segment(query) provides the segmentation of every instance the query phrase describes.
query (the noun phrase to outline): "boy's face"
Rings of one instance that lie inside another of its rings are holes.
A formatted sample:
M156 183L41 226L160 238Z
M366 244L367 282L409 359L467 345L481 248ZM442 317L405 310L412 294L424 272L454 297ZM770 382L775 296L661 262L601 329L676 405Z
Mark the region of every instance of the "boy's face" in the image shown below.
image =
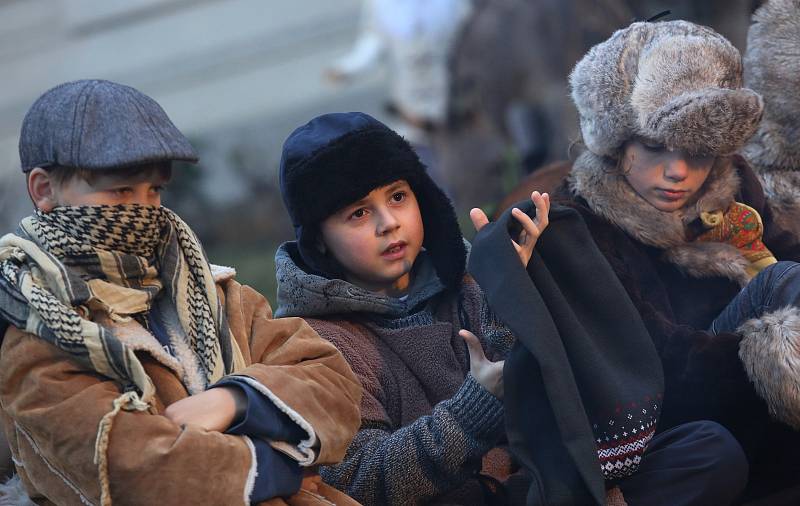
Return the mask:
M355 285L374 292L395 296L403 294L407 289L410 279L410 271L423 244L424 230L421 214L415 195L406 181L401 180L375 189L366 196L325 219L321 225L322 240L329 253L346 269L346 279Z
M660 211L671 212L681 209L694 196L700 191L716 161L715 156L695 156L679 151L670 151L663 146L650 141L632 140L625 144L623 156L623 170L626 179L633 189L650 204Z
M42 169L33 169L29 179L29 190L37 207L46 213L56 207L73 206L137 204L157 207L161 205L161 192L170 179L170 170L160 170L156 166L127 174L99 173L90 182L78 177L72 177L59 184L50 177L48 180L46 171L41 171L45 174L36 173ZM37 182L39 185L38 192L41 198L36 200ZM46 178L43 183L39 178Z

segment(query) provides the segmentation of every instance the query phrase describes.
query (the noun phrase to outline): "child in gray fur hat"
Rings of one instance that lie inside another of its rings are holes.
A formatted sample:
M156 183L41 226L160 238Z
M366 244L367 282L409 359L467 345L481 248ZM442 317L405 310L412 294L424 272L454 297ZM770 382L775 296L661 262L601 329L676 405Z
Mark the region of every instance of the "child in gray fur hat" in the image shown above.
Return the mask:
M777 233L772 211L752 170L736 153L757 129L764 109L761 96L742 86L742 66L739 52L714 30L683 21L652 23L635 23L593 48L576 66L570 78L572 97L578 109L585 151L575 160L570 175L554 196L554 201L577 209L582 215L594 239L638 309L658 349L665 374L665 391L660 430L690 420L715 420L731 431L746 451L750 465L750 481L745 497L762 497L798 483L800 473L800 357L800 268L795 262L800 256L798 237L788 233Z

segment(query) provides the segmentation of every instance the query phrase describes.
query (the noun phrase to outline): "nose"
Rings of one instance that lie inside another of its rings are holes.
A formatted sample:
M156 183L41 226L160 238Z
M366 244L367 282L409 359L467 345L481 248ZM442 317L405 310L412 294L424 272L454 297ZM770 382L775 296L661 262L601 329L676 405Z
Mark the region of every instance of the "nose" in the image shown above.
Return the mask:
M400 224L392 211L389 207L382 207L376 211L377 221L377 227L376 231L379 236L381 236L391 232L399 228Z
M684 156L676 155L665 162L664 171L664 178L670 181L677 182L685 180L689 174L689 165Z

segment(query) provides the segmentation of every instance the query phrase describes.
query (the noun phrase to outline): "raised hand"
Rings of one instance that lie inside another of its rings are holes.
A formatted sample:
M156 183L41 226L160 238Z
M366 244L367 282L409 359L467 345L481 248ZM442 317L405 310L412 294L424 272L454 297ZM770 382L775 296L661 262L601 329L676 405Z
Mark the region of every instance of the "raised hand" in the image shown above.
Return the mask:
M462 329L458 333L465 341L467 345L470 358L470 373L475 379L480 384L497 398L502 399L504 394L503 379L503 371L504 361L492 362L488 360L478 339L472 332Z
M549 223L550 199L547 193L541 194L536 190L530 195L536 209L536 217L532 219L526 213L517 208L512 209L512 214L522 227L521 231L517 239L512 242L522 263L526 267L531 257L537 241ZM473 208L470 212L470 218L477 232L490 221L484 212L478 208Z

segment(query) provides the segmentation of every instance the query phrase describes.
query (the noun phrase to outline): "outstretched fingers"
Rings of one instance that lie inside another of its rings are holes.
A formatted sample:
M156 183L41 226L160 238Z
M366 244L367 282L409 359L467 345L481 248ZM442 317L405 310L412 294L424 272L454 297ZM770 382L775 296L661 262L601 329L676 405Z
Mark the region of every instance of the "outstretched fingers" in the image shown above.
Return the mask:
M477 232L481 230L485 225L489 223L489 220L487 216L484 211L479 208L474 208L470 210L469 215L474 227Z
M512 241L523 265L527 266L537 241L549 223L550 198L547 193L542 194L535 190L531 195L536 211L535 217L531 218L528 214L517 208L512 209L512 214L522 227L522 230L516 241Z

